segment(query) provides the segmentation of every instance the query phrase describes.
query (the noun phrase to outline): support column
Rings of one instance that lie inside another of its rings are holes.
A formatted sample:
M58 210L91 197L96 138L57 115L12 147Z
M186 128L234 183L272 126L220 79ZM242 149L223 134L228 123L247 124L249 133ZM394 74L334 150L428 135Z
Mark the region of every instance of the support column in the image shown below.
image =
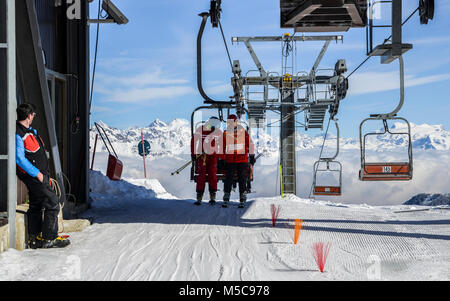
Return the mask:
M17 106L16 87L16 55L15 24L15 0L7 0L7 82L7 96L8 118L8 158L7 169L8 185L7 192L8 206L9 240L9 248L15 248L16 236L16 216L17 194L16 165L16 156L15 151L16 145L15 141L16 129L16 110Z
M282 170L283 180L283 194L296 194L296 163L295 140L295 109L293 105L282 105L286 103L294 103L294 90L287 90L281 91L282 98L281 115L280 144L280 159Z
M398 57L403 54L402 53L402 0L393 0L392 5L392 56L394 57Z

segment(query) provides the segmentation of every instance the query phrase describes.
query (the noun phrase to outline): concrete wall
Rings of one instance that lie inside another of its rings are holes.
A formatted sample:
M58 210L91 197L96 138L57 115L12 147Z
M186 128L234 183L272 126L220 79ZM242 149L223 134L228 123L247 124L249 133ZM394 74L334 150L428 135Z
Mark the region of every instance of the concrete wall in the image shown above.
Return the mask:
M16 234L17 232L15 247L18 250L24 250L26 247L26 243L28 239L26 219L25 215L28 209L28 205L24 204L17 207L16 222ZM90 221L81 219L71 220L63 220L62 209L59 214L58 227L58 233L64 233L79 232L83 231L86 227L90 226ZM9 247L9 225L7 224L0 227L0 253L5 252Z
M16 237L15 248L18 250L25 250L27 237L25 219L24 213L28 210L28 205L21 205L17 207L18 212L16 214ZM0 253L8 249L9 247L9 224L0 227Z

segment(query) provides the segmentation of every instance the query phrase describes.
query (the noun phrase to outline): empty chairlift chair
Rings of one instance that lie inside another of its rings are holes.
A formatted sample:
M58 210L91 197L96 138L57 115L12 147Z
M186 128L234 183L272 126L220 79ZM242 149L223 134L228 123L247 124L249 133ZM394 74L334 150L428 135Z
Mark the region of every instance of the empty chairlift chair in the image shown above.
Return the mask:
M337 145L336 152L334 156L330 158L321 158L314 163L313 172L313 194L323 196L342 196L342 167L341 163L335 160L338 155L339 151L339 128L336 120L332 119L335 123L337 131ZM323 175L325 174L330 175L337 174L338 178L337 183L332 184L326 183L325 184L321 183L324 180L318 181L318 175ZM326 168L321 168L325 163Z
M322 160L315 162L314 167L314 188L313 193L314 195L329 196L342 196L342 166L340 162L331 160L329 161L325 160ZM338 174L338 185L331 185L317 184L317 175L321 173L329 173L329 174L333 173ZM320 163L326 163L326 169L320 169ZM336 164L337 168L330 167L330 164Z
M400 117L387 117L373 116L373 117L365 119L361 125L360 130L361 152L361 169L359 175L360 180L365 181L407 181L412 179L412 150L411 131L409 122L405 119ZM408 150L408 160L405 162L367 162L366 157L366 152L367 138L371 136L381 136L386 134L393 135L402 135L407 136ZM370 120L380 120L383 122L384 130L383 132L370 132L363 135L362 132L363 125ZM407 131L403 132L391 132L388 125L388 121L401 121L407 123Z
M372 115L361 123L360 128L360 140L361 162L361 169L359 173L359 179L363 181L407 181L412 179L413 173L413 160L412 151L411 128L409 123L405 118L399 117L396 115L403 105L404 101L404 66L403 59L400 55L399 59L400 67L400 101L397 107L393 112L386 114L378 114ZM406 162L368 162L366 158L366 152L367 138L373 136L380 136L382 135L403 135L407 137L407 152L408 158ZM363 125L371 121L382 121L384 129L384 132L371 132L363 134ZM391 132L388 125L388 121L399 121L404 122L407 126L405 132Z

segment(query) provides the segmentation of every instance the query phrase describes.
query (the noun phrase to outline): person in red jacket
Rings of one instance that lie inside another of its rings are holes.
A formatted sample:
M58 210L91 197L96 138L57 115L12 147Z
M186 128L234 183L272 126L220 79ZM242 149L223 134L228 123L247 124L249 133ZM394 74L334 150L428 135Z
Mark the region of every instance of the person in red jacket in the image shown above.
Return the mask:
M192 159L195 163L198 174L196 181L196 185L197 201L193 204L200 205L202 200L206 184L206 180L208 178L210 198L210 205L215 203L217 188L217 165L218 157L221 152L222 131L220 129L220 120L215 117L211 117L205 124L197 129L191 140L191 153Z
M227 128L223 135L223 156L226 162L226 177L224 185L224 207L227 207L230 199L231 190L234 178L235 171L237 171L240 197L240 207L242 207L246 201L247 183L247 175L249 160L250 158L250 164L254 164L255 159L254 154L254 145L251 138L248 133L239 123L239 121L236 115L229 115L227 122Z

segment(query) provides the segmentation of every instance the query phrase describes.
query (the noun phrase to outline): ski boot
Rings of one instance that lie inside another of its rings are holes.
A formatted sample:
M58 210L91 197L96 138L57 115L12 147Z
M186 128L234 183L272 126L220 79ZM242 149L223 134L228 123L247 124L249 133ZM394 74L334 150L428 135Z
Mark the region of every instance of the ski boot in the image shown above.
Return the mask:
M225 193L223 198L224 204L222 206L223 208L227 208L230 200L230 193Z
M246 194L247 193L241 193L240 196L240 205L239 203L238 208L243 208L245 207L245 203L247 199Z
M70 240L63 236L58 236L58 237L52 240L43 239L42 248L63 248L69 245L70 244Z
M43 242L43 240L40 234L36 235L29 235L28 243L28 247L31 249L35 249L42 248Z
M211 205L215 205L216 201L216 194L215 192L211 192L210 195L210 199L209 204Z
M203 198L203 192L197 192L197 201L193 204L199 206L199 204L200 206Z

